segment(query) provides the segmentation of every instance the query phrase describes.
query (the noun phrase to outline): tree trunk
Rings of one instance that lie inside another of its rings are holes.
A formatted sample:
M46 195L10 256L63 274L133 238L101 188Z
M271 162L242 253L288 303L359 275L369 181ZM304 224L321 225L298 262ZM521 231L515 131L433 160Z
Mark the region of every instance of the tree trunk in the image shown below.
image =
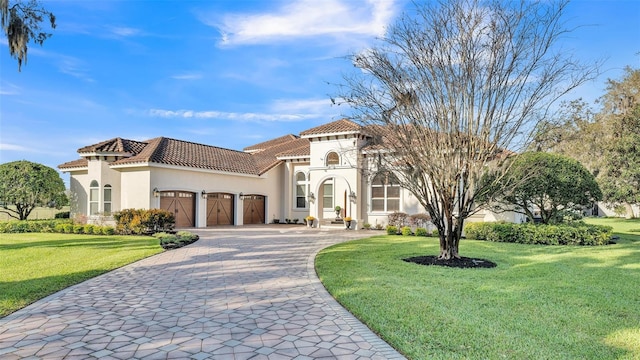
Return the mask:
M455 236L455 232L450 231L446 234L442 233L440 235L440 253L438 257L439 260L449 260L455 258L460 258L458 244L459 246L459 239Z
M632 205L630 203L626 202L624 203L626 210L626 217L627 219L631 219L635 218L635 216Z

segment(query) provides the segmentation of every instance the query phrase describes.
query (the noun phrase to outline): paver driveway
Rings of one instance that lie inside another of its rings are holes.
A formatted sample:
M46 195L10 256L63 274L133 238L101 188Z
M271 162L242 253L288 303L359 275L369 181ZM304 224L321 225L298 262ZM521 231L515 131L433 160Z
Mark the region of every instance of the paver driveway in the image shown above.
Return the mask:
M368 234L364 232L308 229L298 226L262 226L195 230L202 238L192 245L148 258L64 290L0 320L0 359L9 359L214 359L390 359L402 357L341 307L327 293L314 274L313 259L319 250L329 245Z

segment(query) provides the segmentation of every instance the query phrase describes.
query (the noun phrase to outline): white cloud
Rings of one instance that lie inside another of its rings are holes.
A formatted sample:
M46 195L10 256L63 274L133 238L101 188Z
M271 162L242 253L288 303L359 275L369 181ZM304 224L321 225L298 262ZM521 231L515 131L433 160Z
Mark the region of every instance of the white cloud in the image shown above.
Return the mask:
M121 26L122 27L113 27L109 28L109 31L114 35L121 37L130 37L140 35L142 35L142 31L139 29L129 27L125 27Z
M179 74L171 76L171 78L178 80L197 80L202 79L203 75L199 73L185 73L183 74Z
M5 151L10 151L29 152L33 152L33 149L24 146L12 144L4 143L0 143L0 150Z
M13 95L20 95L21 93L21 88L18 86L12 83L2 81L1 83L0 81L0 95L6 96Z
M257 113L241 113L233 112L211 111L175 110L155 109L151 109L146 112L150 117L175 118L183 118L188 119L192 118L199 119L218 119L244 121L256 121L279 122L293 122L315 117L315 115L305 114L279 114Z
M203 119L210 119L229 120L245 122L291 122L300 121L317 118L330 118L336 115L336 109L331 107L330 99L319 99L279 99L267 106L267 112L228 112L211 110L207 111L199 111L183 109L178 110L156 109L152 109L145 111L146 116L166 118Z
M391 0L370 0L362 1L328 0L321 1L313 0L299 0L290 3L271 13L255 14L231 14L224 17L221 21L214 18L203 18L202 21L208 25L218 28L222 35L222 44L227 45L271 43L294 38L325 36L343 37L349 35L379 36L383 34L386 27L395 14L395 3Z

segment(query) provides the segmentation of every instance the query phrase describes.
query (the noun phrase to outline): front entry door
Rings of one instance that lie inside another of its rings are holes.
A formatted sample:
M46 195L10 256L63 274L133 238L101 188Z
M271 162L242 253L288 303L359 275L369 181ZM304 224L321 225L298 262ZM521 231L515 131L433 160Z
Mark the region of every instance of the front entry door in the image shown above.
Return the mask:
M234 210L233 201L234 196L232 194L220 193L209 193L207 196L207 226L224 225L233 225Z
M175 227L195 227L195 198L194 193L177 191L164 191L160 193L160 207L165 210L174 213L175 219Z

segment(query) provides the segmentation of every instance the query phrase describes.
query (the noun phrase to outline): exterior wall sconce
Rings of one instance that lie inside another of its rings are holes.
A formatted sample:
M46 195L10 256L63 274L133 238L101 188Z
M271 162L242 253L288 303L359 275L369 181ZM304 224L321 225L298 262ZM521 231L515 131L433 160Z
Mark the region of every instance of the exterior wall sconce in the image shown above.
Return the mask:
M160 193L160 192L157 187L153 189L153 196L155 197L159 197Z
M308 196L308 198L309 202L313 203L315 200L315 196L313 192L311 192Z
M245 197L243 193L244 192L240 192L239 194L239 198L240 200L244 200L245 198Z
M354 191L351 191L350 195L349 193L349 198L351 202L355 203L357 198L357 196Z
M205 190L202 190L201 194L203 199L206 199L207 198L207 194Z

